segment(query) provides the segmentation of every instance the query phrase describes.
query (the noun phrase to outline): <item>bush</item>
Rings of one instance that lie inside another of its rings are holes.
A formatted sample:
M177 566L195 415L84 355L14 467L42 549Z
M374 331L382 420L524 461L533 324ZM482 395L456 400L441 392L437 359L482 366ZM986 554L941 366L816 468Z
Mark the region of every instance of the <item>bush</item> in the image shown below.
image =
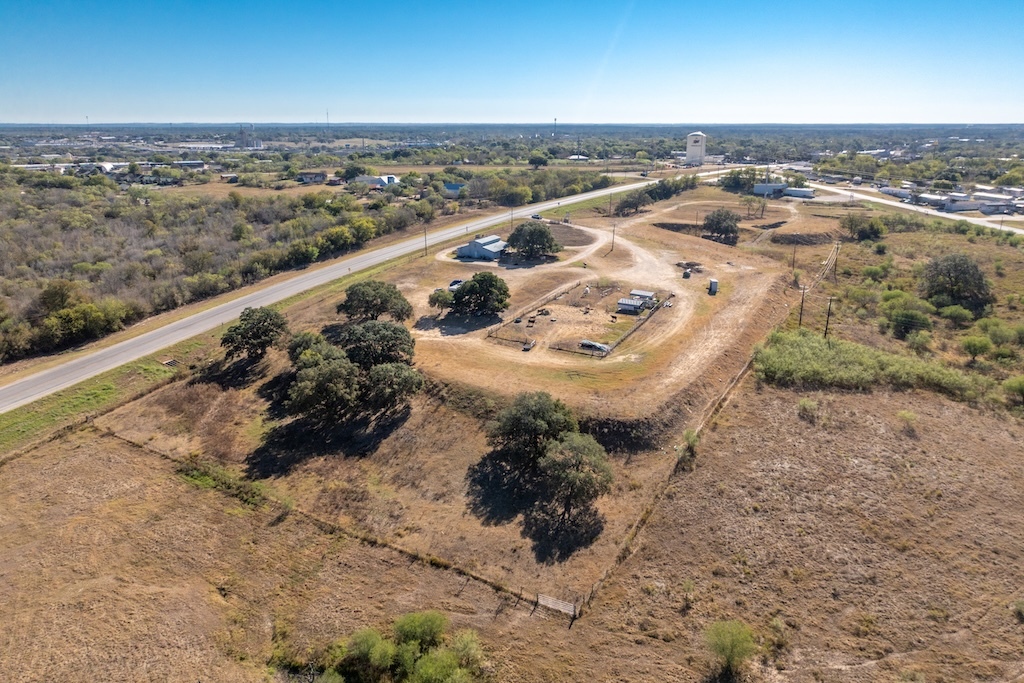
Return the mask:
M899 411L896 416L902 424L902 430L906 435L911 436L917 435L915 427L917 419L917 415L910 411Z
M959 305L953 305L941 308L938 313L941 317L949 321L953 327L959 328L964 326L974 318L973 314L967 309Z
M988 337L976 336L970 336L963 339L961 343L961 348L963 352L970 356L972 362L976 360L977 356L987 353L992 349L992 343Z
M730 676L734 676L756 649L752 631L747 625L737 620L715 622L706 631L706 638L709 646L714 655L719 659L723 673Z
M1004 381L1002 386L1005 392L1019 402L1024 403L1024 376L1017 376Z
M805 330L794 332L775 331L768 339L768 345L755 349L754 366L759 381L780 386L802 388L832 388L852 390L866 390L877 385L887 385L896 388L920 388L936 390L956 398L967 398L978 392L978 381L957 370L947 368L933 362L882 352L851 342L836 339L826 340Z
M930 346L932 339L931 334L926 331L915 331L908 334L906 338L908 347L917 353L922 354L930 350Z
M891 320L893 336L899 339L905 339L911 332L923 330L931 330L932 326L930 318L925 314L916 310L901 310L893 313L890 319Z
M813 424L816 421L818 406L817 402L808 398L801 398L798 403L798 416L802 419L807 421Z
M875 266L867 266L862 269L862 275L867 278L876 282L880 282L884 277L884 271L881 267Z
M407 614L397 619L394 625L395 638L397 643L402 644L412 642L418 642L421 648L427 649L435 647L440 644L448 627L448 618L436 611L426 611Z

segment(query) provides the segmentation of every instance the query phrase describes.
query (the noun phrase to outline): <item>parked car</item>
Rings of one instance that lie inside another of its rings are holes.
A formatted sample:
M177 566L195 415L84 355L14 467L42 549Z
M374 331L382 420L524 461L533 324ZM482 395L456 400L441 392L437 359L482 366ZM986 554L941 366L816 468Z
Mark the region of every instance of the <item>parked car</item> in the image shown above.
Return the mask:
M541 220L542 218L543 217L539 214L533 214L532 216L531 214L531 219L536 220Z
M465 282L460 279L455 279L449 284L448 289L450 292L454 292Z

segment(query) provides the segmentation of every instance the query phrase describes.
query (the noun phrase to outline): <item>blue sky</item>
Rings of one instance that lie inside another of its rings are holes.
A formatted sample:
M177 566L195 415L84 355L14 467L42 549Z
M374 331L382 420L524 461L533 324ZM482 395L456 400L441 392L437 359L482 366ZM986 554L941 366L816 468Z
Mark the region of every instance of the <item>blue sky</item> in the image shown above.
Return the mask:
M329 109L331 122L514 122L619 123L916 123L1018 123L1024 121L1024 0L1002 0L973 4L941 0L751 2L746 0L645 1L391 2L130 2L0 0L0 122L57 123L114 122L321 122Z

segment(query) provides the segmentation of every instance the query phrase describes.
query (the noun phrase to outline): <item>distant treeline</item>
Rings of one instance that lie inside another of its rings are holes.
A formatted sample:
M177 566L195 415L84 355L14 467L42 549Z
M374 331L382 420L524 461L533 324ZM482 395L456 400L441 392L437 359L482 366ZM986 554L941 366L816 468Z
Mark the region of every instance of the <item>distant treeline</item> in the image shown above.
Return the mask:
M82 178L17 170L0 165L0 346L0 361L57 350L108 334L136 320L260 280L274 273L330 258L361 247L370 239L433 220L437 214L459 212L467 203L482 206L495 202L512 206L612 185L612 180L598 173L561 170L478 172L455 168L403 177L403 183L360 199L348 192L323 190L299 196L252 197L234 191L224 200L200 195L171 194L134 187L124 192L102 175ZM458 199L447 198L442 191L444 182L466 183Z

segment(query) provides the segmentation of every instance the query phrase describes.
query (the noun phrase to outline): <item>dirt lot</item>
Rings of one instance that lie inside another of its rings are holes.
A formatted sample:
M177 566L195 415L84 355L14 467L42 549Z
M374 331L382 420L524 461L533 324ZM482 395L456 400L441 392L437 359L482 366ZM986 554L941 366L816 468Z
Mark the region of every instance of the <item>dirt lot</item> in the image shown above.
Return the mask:
M540 386L587 413L637 418L650 409L646 401L637 401L638 396L673 396L710 369L715 360L732 354L734 348L747 348L774 323L787 303L781 264L750 252L655 226L664 216L683 209L688 200L655 204L651 212L621 221L593 216L574 224L577 231L591 235L591 243L565 247L558 262L528 267L488 263L459 263L446 252L436 255L442 273L464 279L483 269L492 269L508 282L512 295L507 320L535 309L558 291L576 282L620 283L625 292L636 287L672 296L673 308L663 309L605 360L561 352L539 345L526 355L517 344L491 344L487 339L488 320L474 324L438 318L424 303L432 290L449 282L442 277L420 278L415 267L409 270L398 284L416 309L417 363L433 376L507 394ZM577 341L595 330L591 324L582 324L582 311L549 316L535 328L546 339ZM685 281L680 262L702 263L703 272ZM564 333L545 332L541 325L563 326L565 320L578 328ZM708 278L718 278L721 289L716 297L707 296ZM697 192L711 192L721 203L723 192L707 189ZM616 334L615 326L594 336ZM491 369L496 366L509 369L496 375ZM700 206L718 206L702 199Z
M555 298L536 307L507 316L511 321L488 331L492 342L519 345L536 341L538 351L547 348L589 353L587 349L580 349L580 341L587 340L607 345L614 344L636 325L650 317L651 308L632 314L618 313L617 301L628 296L633 288L631 284L614 281L585 280L568 291L558 294ZM662 304L652 303L652 308Z

